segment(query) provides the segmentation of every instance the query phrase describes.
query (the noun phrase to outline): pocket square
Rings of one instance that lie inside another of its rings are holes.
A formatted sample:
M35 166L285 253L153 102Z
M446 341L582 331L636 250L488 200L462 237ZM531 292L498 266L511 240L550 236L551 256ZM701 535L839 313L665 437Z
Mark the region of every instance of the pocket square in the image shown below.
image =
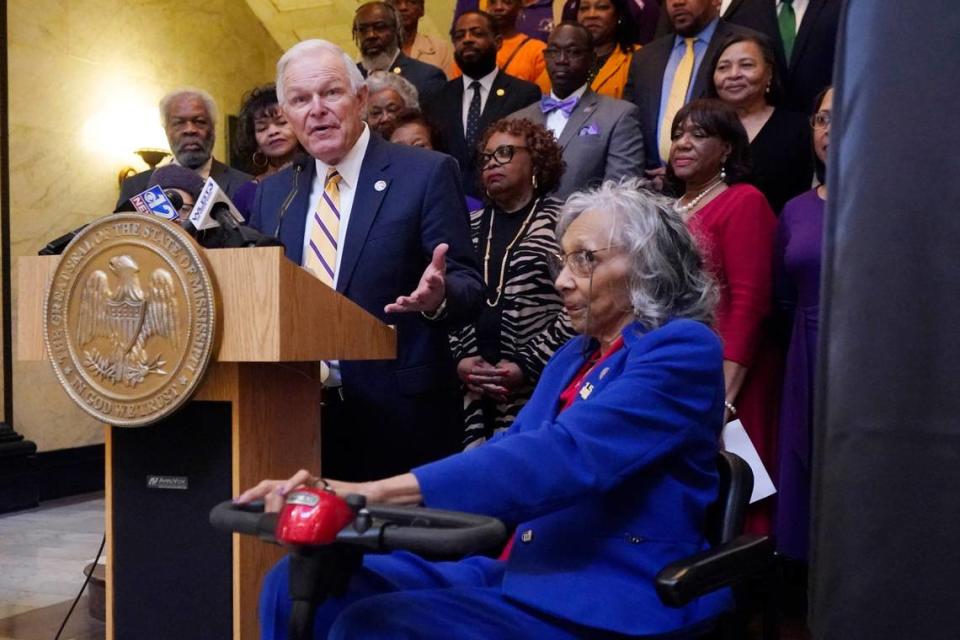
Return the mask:
M596 123L592 122L579 129L578 136L599 135L600 133L600 128Z

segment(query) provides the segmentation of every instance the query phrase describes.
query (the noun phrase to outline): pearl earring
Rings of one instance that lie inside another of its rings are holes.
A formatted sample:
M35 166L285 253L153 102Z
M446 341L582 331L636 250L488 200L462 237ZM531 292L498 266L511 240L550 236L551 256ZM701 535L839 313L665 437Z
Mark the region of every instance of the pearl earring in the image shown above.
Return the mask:
M721 166L720 175L721 182L726 180L726 171L724 166Z

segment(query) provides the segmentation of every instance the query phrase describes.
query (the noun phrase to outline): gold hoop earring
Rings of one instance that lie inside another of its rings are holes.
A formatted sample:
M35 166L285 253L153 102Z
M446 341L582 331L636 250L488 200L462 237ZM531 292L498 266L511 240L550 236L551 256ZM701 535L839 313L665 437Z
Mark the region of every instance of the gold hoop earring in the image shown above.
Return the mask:
M268 163L268 158L262 151L258 150L252 154L252 160L255 167L261 169L266 167Z

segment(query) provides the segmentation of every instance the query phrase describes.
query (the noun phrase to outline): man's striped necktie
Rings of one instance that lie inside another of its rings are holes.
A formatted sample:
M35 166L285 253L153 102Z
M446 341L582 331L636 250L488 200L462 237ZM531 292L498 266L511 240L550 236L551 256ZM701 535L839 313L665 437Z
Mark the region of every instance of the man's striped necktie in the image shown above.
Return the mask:
M342 178L335 168L330 167L327 174L324 191L313 214L313 227L310 234L309 249L306 253L303 266L324 283L333 288L337 260L340 217L339 183Z

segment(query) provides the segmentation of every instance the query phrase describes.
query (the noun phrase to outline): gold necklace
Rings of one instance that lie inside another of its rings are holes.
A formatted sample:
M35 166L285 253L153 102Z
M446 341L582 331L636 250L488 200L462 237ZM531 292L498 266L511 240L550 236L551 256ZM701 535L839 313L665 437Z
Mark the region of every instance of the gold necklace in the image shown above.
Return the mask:
M496 297L492 302L486 297L486 302L489 307L494 308L498 305L502 295L506 269L506 264L513 246L524 234L539 204L540 198L537 198L518 232L511 242L505 247L504 255L501 261L498 285L496 291ZM484 284L489 283L489 264L491 252L492 239L494 222L496 217L495 207L491 206L491 212L490 223L487 236L484 260Z

